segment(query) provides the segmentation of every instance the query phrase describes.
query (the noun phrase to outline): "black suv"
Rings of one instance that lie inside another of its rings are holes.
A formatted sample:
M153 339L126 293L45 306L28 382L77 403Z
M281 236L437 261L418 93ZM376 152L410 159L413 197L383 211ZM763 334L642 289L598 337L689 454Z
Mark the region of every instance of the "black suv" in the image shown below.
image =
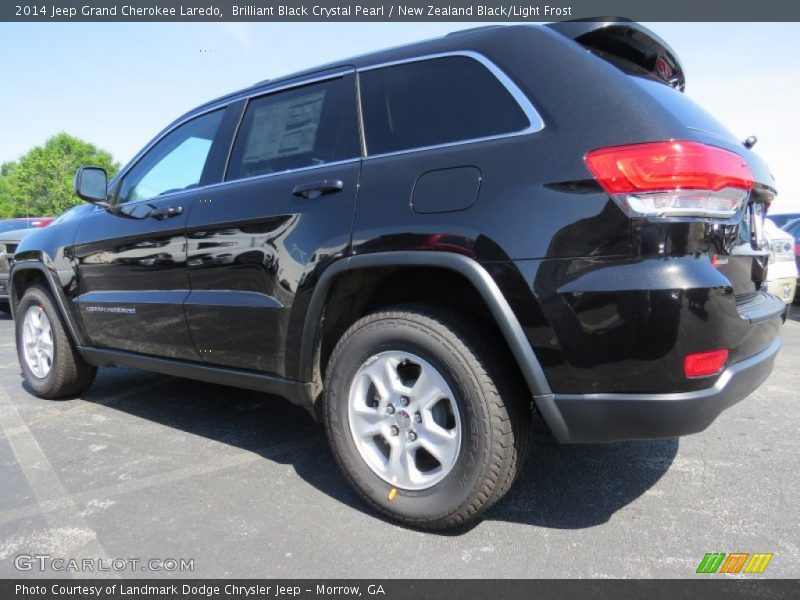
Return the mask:
M768 254L761 241L762 217L775 192L769 170L748 148L685 97L683 70L673 51L651 32L633 22L608 22L481 28L347 60L251 87L200 106L168 126L107 185L104 171L86 166L76 174L76 193L96 206L81 216L31 234L20 245L11 277L19 356L26 381L39 397L58 398L84 392L100 366L125 365L278 394L322 418L334 455L351 484L372 507L406 524L426 528L447 528L470 520L504 496L521 467L536 413L560 442L602 442L683 435L704 430L720 412L749 394L768 376L780 344L782 301L763 290Z

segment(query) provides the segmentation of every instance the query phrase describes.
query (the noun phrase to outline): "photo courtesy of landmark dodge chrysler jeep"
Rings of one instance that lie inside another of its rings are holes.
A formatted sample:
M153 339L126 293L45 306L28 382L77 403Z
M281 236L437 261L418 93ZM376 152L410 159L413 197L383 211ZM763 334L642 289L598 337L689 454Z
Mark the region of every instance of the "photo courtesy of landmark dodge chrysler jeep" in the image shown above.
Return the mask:
M605 442L678 436L702 431L726 408L746 397L768 377L778 350L784 303L764 290L769 252L762 239L763 217L776 192L769 170L755 154L685 96L682 63L666 43L636 22L611 20L481 28L341 61L253 86L200 106L169 125L109 182L101 169L85 166L75 174L76 193L96 206L26 237L17 250L9 282L19 358L27 385L43 399L79 395L91 385L98 366L124 365L277 394L305 407L323 421L333 454L349 482L372 508L406 525L434 529L452 527L474 518L505 496L528 452L533 417L541 418L560 443Z

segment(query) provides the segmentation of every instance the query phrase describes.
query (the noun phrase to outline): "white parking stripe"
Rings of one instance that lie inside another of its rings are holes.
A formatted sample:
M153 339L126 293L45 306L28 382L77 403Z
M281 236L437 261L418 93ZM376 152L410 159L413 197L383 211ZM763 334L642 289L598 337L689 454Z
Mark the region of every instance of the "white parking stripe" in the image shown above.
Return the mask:
M201 464L189 466L154 475L79 492L69 497L70 502L82 504L97 498L111 498L139 491L168 486L182 480L206 476L240 466L265 460L273 460L284 454L311 449L324 443L324 435L314 434L294 440L282 443L254 452L247 452L225 457L214 457ZM24 518L29 518L37 514L54 512L60 510L65 498L53 498L39 504L38 508L23 507L0 512L0 526Z
M98 539L95 531L90 528L36 440L20 416L16 407L4 388L0 387L0 425L23 473L31 488L40 507L46 503L48 510L41 510L52 532L59 531L68 535L52 536L58 538L59 542L56 548L47 548L52 557L81 559L88 558L101 560L108 564L109 558ZM75 578L116 577L113 572L77 572L71 573ZM37 548L30 548L25 551L32 554L37 552Z

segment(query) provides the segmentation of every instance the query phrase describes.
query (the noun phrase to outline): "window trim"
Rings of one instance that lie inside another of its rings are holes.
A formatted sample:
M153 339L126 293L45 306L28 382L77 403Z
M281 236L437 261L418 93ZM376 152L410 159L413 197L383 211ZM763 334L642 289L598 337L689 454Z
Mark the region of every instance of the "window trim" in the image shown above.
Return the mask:
M436 144L374 154L369 154L366 138L366 128L362 123L362 130L364 137L363 159L367 160L462 145L508 138L535 133L542 130L545 125L542 117L525 94L508 75L486 56L475 51L461 50L419 56L356 68L357 76L361 73L411 63L451 57L464 57L469 58L477 62L487 69L490 73L510 94L528 120L529 125L521 130L499 134ZM363 100L359 93L359 111L363 112L362 104Z
M349 66L290 81L276 82L271 86L261 86L257 89L243 91L207 105L200 111L196 109L182 116L166 127L141 149L109 183L109 189L116 195L118 186L128 174L153 147L184 124L218 110L228 110L239 102L244 102L236 124L231 136L221 180L187 190L180 190L151 199L132 201L124 204L129 206L214 188L222 185L285 174L360 161L363 157L363 146L360 156L345 160L304 167L292 170L265 174L233 180L226 180L227 173L234 143L238 134L248 105L252 101L261 97L311 84L356 74L355 67Z
M268 177L283 175L321 168L346 164L362 160L364 156L363 129L361 124L356 67L347 67L313 77L305 78L276 86L272 88L259 90L255 93L245 96L245 102L237 124L231 139L222 179L220 182L206 186L211 187L218 185L238 183ZM345 81L348 75L354 75L356 112L359 142L359 155L350 158L275 172L255 175L233 179L229 179L230 162L248 109L251 103L265 97L310 85L338 79Z
M467 50L459 50L424 55L369 65L363 67L345 66L296 79L259 87L226 97L203 107L202 111L188 113L166 127L138 152L110 183L108 187L116 192L118 185L148 152L165 137L187 122L221 109L226 110L240 101L244 101L238 121L232 133L225 163L222 180L187 190L182 190L156 197L157 200L215 188L219 186L351 163L359 161L508 138L535 133L546 127L542 117L522 90L491 60L479 52ZM433 145L417 147L385 153L369 155L366 143L366 133L363 121L363 102L359 77L360 73L403 64L458 56L470 58L484 66L508 91L528 119L530 126L518 131ZM351 74L355 76L356 106L362 155L349 159L317 165L311 165L291 170L264 174L233 180L226 179L234 144L239 132L247 107L251 101L272 94L328 80L345 77ZM133 201L125 204L133 205L155 199Z

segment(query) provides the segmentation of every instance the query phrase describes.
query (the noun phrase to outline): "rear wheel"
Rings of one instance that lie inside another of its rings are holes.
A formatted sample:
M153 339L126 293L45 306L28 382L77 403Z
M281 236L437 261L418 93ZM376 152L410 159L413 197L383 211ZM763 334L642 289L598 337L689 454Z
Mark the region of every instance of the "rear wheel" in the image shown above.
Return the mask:
M86 390L92 383L96 374L96 368L87 363L79 354L72 340L67 333L50 294L46 288L36 285L26 291L16 311L15 327L18 357L26 382L37 396L53 399L76 395Z
M327 368L324 407L326 431L338 463L358 493L374 508L400 522L421 528L440 529L456 526L478 516L506 493L520 468L530 434L530 413L523 400L525 389L516 370L510 368L496 338L482 327L455 314L425 307L399 307L370 315L353 324L336 346Z

